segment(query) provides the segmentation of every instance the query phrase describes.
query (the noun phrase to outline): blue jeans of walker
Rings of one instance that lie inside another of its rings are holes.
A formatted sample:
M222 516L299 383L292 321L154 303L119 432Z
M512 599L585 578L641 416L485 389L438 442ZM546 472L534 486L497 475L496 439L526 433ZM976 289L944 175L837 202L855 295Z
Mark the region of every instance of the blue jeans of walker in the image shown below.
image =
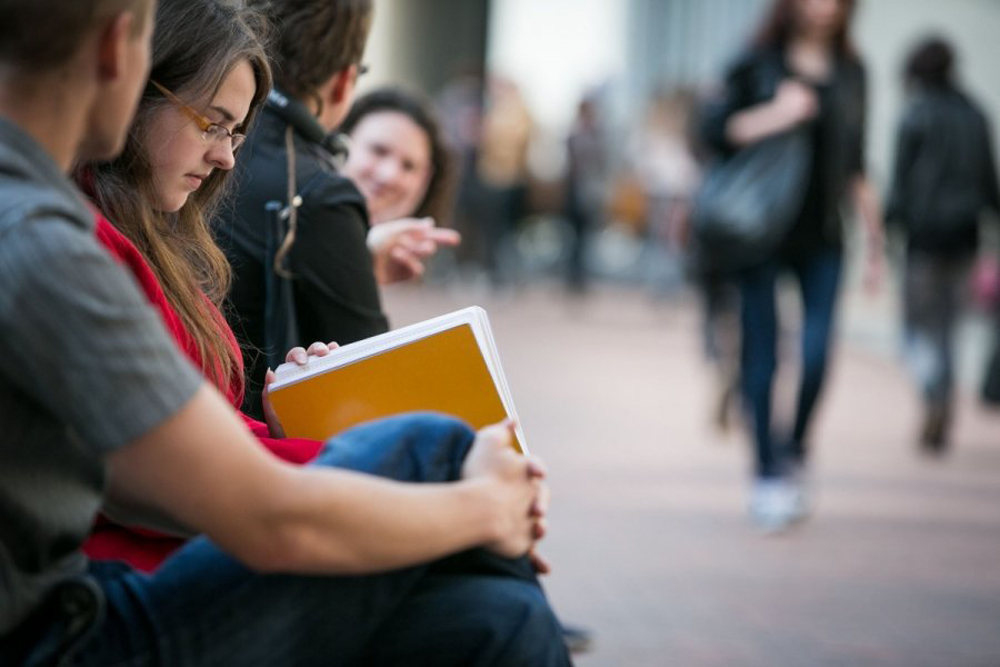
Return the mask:
M952 400L954 377L954 335L964 304L968 278L973 261L972 254L949 257L939 257L912 249L908 255L904 284L904 311L907 361L920 387L927 406L949 408Z
M842 259L840 252L830 251L806 259L782 263L776 260L745 271L740 280L742 303L742 335L741 380L749 414L756 454L756 472L761 478L781 475L785 457L802 462L806 455L805 440L808 428L826 373ZM778 319L776 300L776 282L783 268L790 269L799 284L803 306L803 323L801 331L802 363L801 380L793 426L784 450L780 450L772 423L772 390L777 361Z
M143 575L120 563L92 563L90 575L106 598L104 616L65 664L113 666L179 665L288 666L339 665L569 665L558 624L526 559L510 561L476 549L436 563L368 576L319 577L255 574L202 538L197 538L180 550L152 575ZM449 418L424 414L388 419L355 428L329 441L316 464L353 469L406 481L443 482L457 479L473 435L467 427ZM49 664L43 654L33 664Z

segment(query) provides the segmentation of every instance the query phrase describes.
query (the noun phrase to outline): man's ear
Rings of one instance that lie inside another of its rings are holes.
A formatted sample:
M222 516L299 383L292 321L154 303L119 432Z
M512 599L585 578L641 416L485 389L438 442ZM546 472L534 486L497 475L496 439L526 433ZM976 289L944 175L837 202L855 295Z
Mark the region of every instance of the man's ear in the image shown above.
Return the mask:
M352 94L356 78L357 65L350 65L350 66L334 74L331 80L331 84L328 90L328 99L323 102L332 106L339 105L350 99Z
M123 12L110 19L100 30L97 36L98 58L97 62L99 75L102 80L113 80L120 77L125 68L125 59L129 56L127 47L134 36L134 23L137 19L133 12Z

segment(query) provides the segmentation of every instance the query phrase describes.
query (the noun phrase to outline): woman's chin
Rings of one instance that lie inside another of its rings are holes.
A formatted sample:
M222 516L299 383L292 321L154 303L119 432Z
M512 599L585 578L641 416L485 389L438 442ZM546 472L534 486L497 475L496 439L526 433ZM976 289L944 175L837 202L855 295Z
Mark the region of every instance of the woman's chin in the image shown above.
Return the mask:
M161 198L156 209L162 213L177 213L186 203L188 198L186 195L180 196L165 198Z

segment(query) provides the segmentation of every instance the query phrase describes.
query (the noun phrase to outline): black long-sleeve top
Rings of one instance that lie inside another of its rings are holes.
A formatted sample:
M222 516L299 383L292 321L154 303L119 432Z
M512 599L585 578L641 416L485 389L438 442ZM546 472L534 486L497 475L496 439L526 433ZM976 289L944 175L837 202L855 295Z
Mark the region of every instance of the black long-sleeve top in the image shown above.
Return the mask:
M819 114L808 125L812 158L807 188L802 208L779 251L785 256L804 257L828 249L841 248L842 227L840 209L850 179L864 172L865 78L863 66L857 58L843 56L837 57L832 75L826 82L815 82L796 77L787 65L785 50L779 46L753 49L742 55L728 71L722 94L703 109L700 127L701 140L721 157L728 157L740 149L729 141L726 129L731 115L772 99L782 81L795 77L811 86L819 98Z
M905 229L909 249L940 256L972 255L976 252L979 240L979 215L987 209L1000 216L1000 195L991 132L987 118L970 98L951 86L915 89L904 108L899 122L892 184L887 206L887 218Z

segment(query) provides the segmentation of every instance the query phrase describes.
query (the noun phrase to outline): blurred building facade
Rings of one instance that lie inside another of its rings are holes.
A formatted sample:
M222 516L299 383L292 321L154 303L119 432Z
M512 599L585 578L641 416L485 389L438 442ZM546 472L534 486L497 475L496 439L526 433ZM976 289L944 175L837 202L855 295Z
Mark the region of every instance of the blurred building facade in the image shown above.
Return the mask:
M402 83L434 95L454 75L492 69L517 82L542 129L562 136L568 131L579 99L597 86L610 86L622 123L639 117L649 97L674 87L701 87L720 75L726 63L742 48L768 0L497 0L378 0L375 25L367 58L374 68L364 87L386 83ZM878 182L884 182L902 95L899 74L902 56L917 39L934 31L958 45L963 84L980 100L990 117L1000 119L1000 27L1000 2L990 0L859 0L854 33L869 67L870 99L869 163Z

